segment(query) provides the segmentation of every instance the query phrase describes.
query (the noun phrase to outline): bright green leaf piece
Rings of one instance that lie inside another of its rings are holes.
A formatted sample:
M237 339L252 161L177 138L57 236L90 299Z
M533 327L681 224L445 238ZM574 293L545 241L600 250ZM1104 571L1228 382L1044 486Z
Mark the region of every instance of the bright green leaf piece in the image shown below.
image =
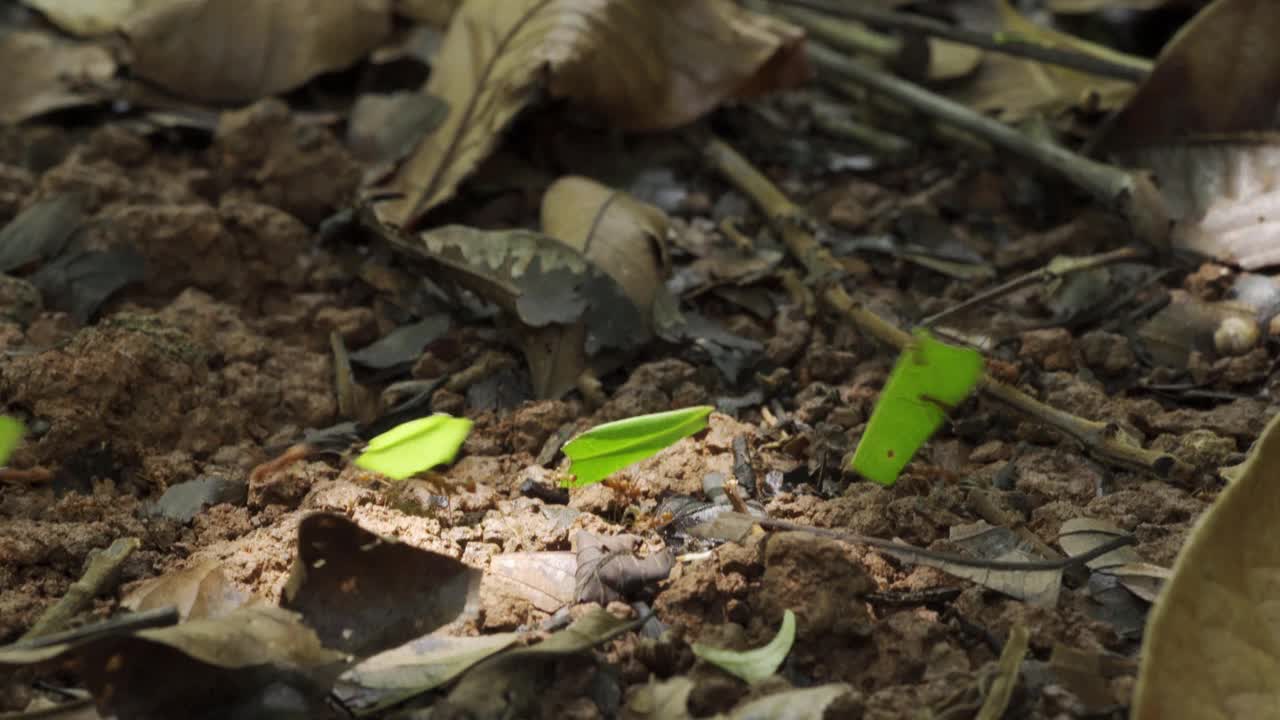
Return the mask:
M397 480L406 478L439 465L452 462L473 426L472 421L464 418L455 418L446 414L438 413L430 416L406 422L370 440L364 452L356 459L355 464L362 469L380 473Z
M735 651L710 647L697 642L691 646L694 654L750 684L754 684L773 675L785 659L794 643L796 624L794 613L788 608L784 614L782 625L777 635L765 646L747 651Z
M962 402L976 385L983 372L983 360L980 353L971 349L952 346L936 340L925 330L917 329L915 340L901 353L851 461L851 468L863 476L883 485L892 485L906 464L942 423L948 410Z
M14 417L0 415L0 466L4 466L12 452L17 446L24 432L24 425Z
M714 408L710 406L696 406L683 409L634 417L599 425L570 440L562 449L571 462L570 473L573 477L560 484L566 487L581 487L598 482L613 472L645 459L680 440L708 427L708 417Z

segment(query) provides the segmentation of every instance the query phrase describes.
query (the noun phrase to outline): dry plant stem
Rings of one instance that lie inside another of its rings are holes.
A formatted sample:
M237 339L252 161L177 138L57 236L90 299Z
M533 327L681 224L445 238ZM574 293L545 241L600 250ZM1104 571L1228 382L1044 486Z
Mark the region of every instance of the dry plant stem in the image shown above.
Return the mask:
M713 138L705 143L704 155L730 181L755 201L774 222L792 254L805 265L811 276L829 278L838 277L839 264L806 227L803 211L796 206L734 149L719 139ZM1161 474L1173 468L1175 461L1171 456L1148 450L1126 441L1116 426L1079 417L1043 403L1015 388L984 375L978 386L986 395L1074 438L1091 454L1106 462L1128 468L1145 470ZM850 296L838 282L828 282L823 285L821 296L826 305L847 319L863 332L900 351L913 341L911 335L868 310Z
M913 152L913 145L905 138L888 133L834 111L834 109L815 108L813 119L816 125L821 131L838 138L855 142L880 155L890 158L906 158Z
M1142 259L1149 255L1146 251L1132 247L1126 247L1090 256L1073 258L1054 267L1052 263L976 295L958 304L923 319L919 324L925 327L931 327L944 318L998 298L1028 286L1060 278L1073 273L1094 269L1116 263Z
M82 577L70 586L66 594L44 612L32 627L21 637L19 642L27 641L62 630L78 614L88 607L95 597L116 581L119 568L141 544L139 538L119 538L105 550L92 553L86 570Z
M31 485L51 482L54 478L54 473L48 469L40 468L21 469L11 468L0 468L0 484L24 484Z
M831 529L811 526L773 518L763 518L735 512L720 515L727 521L739 520L743 522L751 522L765 529L802 532L833 538L840 541L871 547L890 552L908 560L912 557L948 563L959 566L1006 571L1031 571L1058 570L1084 564L1118 548L1136 544L1136 538L1129 535L1118 536L1084 553L1055 560L1033 561L1008 561L979 559L953 553L930 550L888 540Z
M835 16L853 19L879 26L911 31L1014 56L1069 68L1095 75L1136 82L1144 81L1152 66L1150 62L1134 57L1131 64L1115 62L1080 53L952 26L922 16L876 10L868 7L866 3L850 2L846 0L782 0L781 4L805 8Z
M1070 182L1125 218L1136 236L1154 247L1167 248L1171 221L1158 191L1144 173L1124 170L1080 156L1056 144L1033 138L1011 127L909 82L849 59L839 53L815 43L809 43L809 57L823 70L888 96L935 119L967 131L992 144Z
M153 628L168 627L178 624L180 615L174 605L149 610L122 614L106 620L60 632L41 635L37 637L25 637L14 645L26 649L44 647L64 643L80 643L115 636L133 633L137 631Z

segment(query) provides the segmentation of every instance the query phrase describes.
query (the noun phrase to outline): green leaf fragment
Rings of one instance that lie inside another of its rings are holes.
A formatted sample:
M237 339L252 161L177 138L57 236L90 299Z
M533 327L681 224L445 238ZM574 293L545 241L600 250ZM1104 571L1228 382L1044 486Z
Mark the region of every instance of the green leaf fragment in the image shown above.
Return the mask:
M795 616L792 610L786 609L784 615L782 625L777 634L767 645L749 651L735 651L711 647L698 643L693 643L692 648L694 654L750 684L755 684L773 675L785 660L794 642L796 625Z
M708 427L708 417L714 408L710 406L695 406L689 408L634 417L603 424L589 430L569 441L563 448L564 454L571 459L570 473L573 477L560 483L566 487L581 487L598 482L613 472L649 457L682 439Z
M23 424L14 417L0 415L0 466L4 466L10 456L20 441L25 430Z
M415 474L452 461L474 425L470 419L456 418L444 413L438 413L430 416L406 422L370 440L364 452L356 459L355 464L362 469L380 473L397 480L405 479Z
M982 355L973 349L952 346L934 339L926 330L917 329L915 341L903 351L896 364L854 454L850 467L864 477L884 485L892 485L906 464L940 426L949 410L965 399L980 379L983 371Z

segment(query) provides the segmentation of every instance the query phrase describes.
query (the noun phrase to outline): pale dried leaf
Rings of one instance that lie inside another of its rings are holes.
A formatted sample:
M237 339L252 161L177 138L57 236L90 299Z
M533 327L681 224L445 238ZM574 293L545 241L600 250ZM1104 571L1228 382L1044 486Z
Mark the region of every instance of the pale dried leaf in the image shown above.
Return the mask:
M215 560L205 560L190 567L146 581L135 588L121 601L121 605L135 611L141 611L170 606L176 607L182 621L206 618L219 618L241 607L263 604L265 600L252 595L232 583L222 571L222 563Z
M1280 418L1273 416L1251 451L1242 477L1222 490L1213 505L1201 515L1175 562L1173 576L1156 602L1148 622L1131 717L1135 720L1206 720L1273 716L1280 703L1280 545L1275 542L1274 522L1280 514Z
M378 46L391 32L390 0L275 0L271 2L245 2L241 0L182 0L153 8L130 18L123 29L134 51L133 72L175 94L192 99L217 102L247 102L295 88L318 74L347 67Z
M25 4L39 11L52 23L67 33L80 36L92 36L115 32L134 13L152 6L174 2L174 0L24 0Z
M714 108L726 98L757 93L797 82L805 72L800 31L779 21L744 11L728 0L654 0L644 3L615 0L470 0L453 17L425 91L448 102L451 111L441 130L427 138L386 187L403 194L405 199L378 205L379 218L396 226L415 226L428 210L450 198L458 185L498 143L501 132L534 96L541 80L553 96L569 98L608 117L615 126L628 130L656 130L681 126Z
M492 560L482 582L482 593L496 593L523 601L544 612L551 613L574 602L575 576L579 563L574 552L520 552L497 555Z
M1251 270L1280 263L1280 189L1276 172L1280 165L1280 136L1267 135L1195 139L1132 148L1129 154L1135 163L1153 171L1175 224L1171 234L1173 245Z
M627 194L582 177L565 177L552 184L544 195L541 220L544 233L579 251L594 265L615 281L645 321L629 330L641 338L651 337L654 303L666 290L663 280L667 267L666 236L668 219L662 211ZM559 325L526 335L524 345L535 393L542 398L559 397L572 388L578 377L589 366L584 332L580 323Z
M395 0L395 12L399 15L438 28L445 28L458 8L464 0Z
M1047 0L1046 7L1052 12L1060 14L1089 14L1117 8L1145 11L1162 7L1171 4L1171 0Z
M11 31L0 36L0 68L4 68L7 80L0 84L0 123L14 124L51 111L100 102L106 99L108 84L116 73L117 65L108 49L100 45L71 42L46 33L29 31Z

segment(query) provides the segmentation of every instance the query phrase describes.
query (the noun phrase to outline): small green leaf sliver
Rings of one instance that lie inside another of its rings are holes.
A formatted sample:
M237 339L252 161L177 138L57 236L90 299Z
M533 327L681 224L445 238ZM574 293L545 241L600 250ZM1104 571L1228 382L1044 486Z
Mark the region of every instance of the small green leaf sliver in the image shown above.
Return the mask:
M914 340L901 354L890 376L851 461L851 468L863 476L883 485L892 485L907 463L942 423L947 412L966 398L981 377L983 370L983 355L972 349L952 346L934 339L926 330L918 329Z
M795 614L788 608L784 614L782 625L777 634L766 646L746 651L735 651L712 647L699 643L693 643L692 648L694 654L750 684L755 684L773 675L781 665L790 651L794 642L796 629Z
M472 427L472 421L464 418L455 418L445 413L438 413L404 423L370 440L364 452L356 459L355 464L362 469L380 473L397 480L406 478L439 465L452 462Z
M0 415L0 466L4 466L10 456L19 443L24 432L24 427L21 421L9 416Z
M564 446L563 451L571 461L570 473L573 477L561 483L564 487L581 487L598 482L613 472L645 459L680 440L708 427L708 417L714 408L710 406L695 406L672 411L644 415L602 424L575 437Z

